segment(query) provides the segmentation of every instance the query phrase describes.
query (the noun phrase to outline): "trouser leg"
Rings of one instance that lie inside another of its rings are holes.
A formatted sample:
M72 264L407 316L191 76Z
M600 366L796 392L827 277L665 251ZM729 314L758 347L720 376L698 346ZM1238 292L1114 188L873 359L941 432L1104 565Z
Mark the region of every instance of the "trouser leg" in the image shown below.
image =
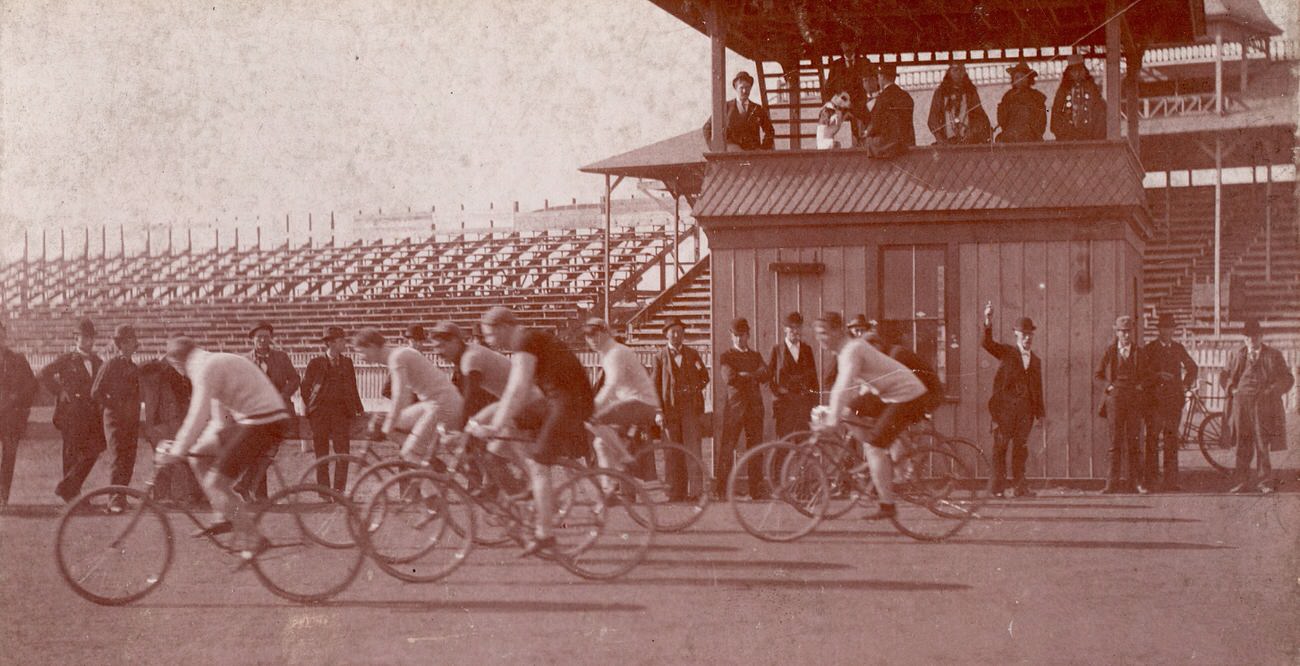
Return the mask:
M714 476L717 486L715 490L719 493L725 493L734 461L734 455L743 425L741 414L734 414L729 411L724 417L723 427L719 444L715 447Z
M351 419L338 414L334 420L331 429L331 436L333 454L346 455L350 454L351 432ZM349 468L347 460L339 460L334 463L333 488L342 493L347 487Z
M123 423L115 422L110 419L105 419L104 425L105 433L109 446L113 452L113 459L110 477L110 483L114 485L129 485L133 476L138 446L139 424L129 422Z
M1022 491L1026 486L1026 469L1028 454L1027 440L1031 427L1031 421L1022 417L1016 423L1010 435L1011 460L1012 472L1012 483L1015 488Z
M1182 403L1180 398L1178 402L1171 404L1164 408L1160 424L1163 449L1163 484L1168 487L1173 487L1179 485L1179 451L1181 447L1181 442L1178 429L1182 419Z
M1007 454L1010 437L1011 424L997 424L992 432L994 440L991 463L992 467L990 481L990 492L995 493L1003 491L1006 485Z
M762 443L763 435L763 421L761 402L756 410L752 410L745 418L744 425L746 451L751 450ZM752 456L747 466L747 484L752 498L765 493L762 459ZM778 469L781 461L777 461Z
M317 412L308 417L311 429L313 450L317 461L330 454L329 436L329 426L327 414L322 412ZM330 486L330 474L327 466L317 465L315 474L317 485Z
M0 433L0 505L8 503L16 464L16 458L19 446L19 438L10 433Z
M77 427L71 427L63 431L63 451L65 475L56 487L56 493L66 500L70 500L80 493L85 480L93 468L98 457L105 447L103 437L102 424L97 420L93 423L81 424Z
M1234 396L1231 418L1233 434L1236 446L1236 455L1235 476L1242 481L1248 481L1252 479L1251 465L1256 452L1258 435L1255 431L1254 406L1254 399L1250 396Z

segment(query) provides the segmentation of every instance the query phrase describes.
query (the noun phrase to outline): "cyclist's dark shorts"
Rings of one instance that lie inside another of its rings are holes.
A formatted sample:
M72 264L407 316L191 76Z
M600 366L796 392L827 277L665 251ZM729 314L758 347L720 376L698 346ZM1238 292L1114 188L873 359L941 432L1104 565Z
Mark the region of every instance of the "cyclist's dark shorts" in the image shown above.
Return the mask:
M924 396L905 403L883 403L883 408L876 419L874 428L870 435L869 443L874 447L886 449L890 447L898 435L910 425L919 421L925 417L927 404Z
M221 451L216 462L216 468L220 474L228 478L237 478L260 458L274 451L283 440L292 421L290 417L268 423L253 425L234 423L223 429L220 435L222 442Z
M587 456L590 446L585 424L592 414L592 405L588 397L554 394L526 405L516 419L516 426L522 429L536 432L535 440L528 453L533 460L546 465L554 464L565 458L573 459Z

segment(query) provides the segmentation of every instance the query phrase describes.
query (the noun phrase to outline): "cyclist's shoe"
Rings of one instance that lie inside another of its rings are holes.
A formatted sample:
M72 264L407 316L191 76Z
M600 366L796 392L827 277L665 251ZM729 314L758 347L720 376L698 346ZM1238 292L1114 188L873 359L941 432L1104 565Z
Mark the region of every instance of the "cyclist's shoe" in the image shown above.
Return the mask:
M1006 491L1003 489L996 489L994 490L990 490L990 497L997 498L1004 498Z
M1138 483L1136 486L1136 490L1138 494L1146 495L1151 493L1150 489L1146 485L1142 483Z
M271 547L271 542L265 536L257 535L255 542L247 546L239 552L240 561L235 570L238 571L248 566L260 555L266 551Z
M541 554L546 551L554 551L557 547L557 543L554 536L542 538L529 538L519 556L522 558Z
M1276 481L1266 481L1259 484L1259 492L1266 494L1270 494L1276 492L1280 484Z
M896 505L881 503L877 511L864 515L861 519L870 521L890 519L895 517L897 513Z
M1253 493L1257 490L1254 484L1248 481L1244 481L1235 485L1228 490L1229 493L1234 494L1244 494Z
M216 536L229 533L233 530L233 524L229 521L223 520L212 524L205 528L196 531L190 536L197 538Z
M125 496L121 495L117 495L108 503L107 512L111 514L120 514L126 512L129 508L128 502Z

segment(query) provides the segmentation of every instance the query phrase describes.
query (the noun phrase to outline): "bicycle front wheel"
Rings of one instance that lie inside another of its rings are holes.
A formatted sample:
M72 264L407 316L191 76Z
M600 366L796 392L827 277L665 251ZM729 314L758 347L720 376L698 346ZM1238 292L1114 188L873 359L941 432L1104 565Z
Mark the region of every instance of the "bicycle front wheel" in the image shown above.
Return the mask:
M84 494L68 506L60 520L55 540L55 558L60 575L79 596L100 605L122 605L141 599L159 586L170 567L173 555L173 538L170 523L162 510L141 491L124 486L108 486ZM114 497L124 497L130 505L122 514L106 513L106 506Z
M343 494L328 487L311 484L292 486L275 493L259 509L255 519L256 532L266 539L266 547L253 558L252 567L260 582L277 596L300 603L314 603L329 599L346 589L355 578L362 564L364 535L353 505Z
M427 583L444 578L464 563L473 547L476 521L473 501L458 487L431 471L419 470L401 474L386 481L367 508L365 523L369 527L368 552L376 564L387 574L404 582Z
M900 501L896 505L897 513L891 520L898 531L914 539L925 541L941 541L961 530L971 519L975 518L983 502L978 483L969 471L969 467L951 452L943 449L923 448L913 450L894 464L894 492Z
M649 500L655 504L655 517L658 521L657 530L665 532L677 532L685 530L695 524L707 509L710 499L709 493L703 489L694 499L670 496L670 489L665 482L669 475L671 466L684 465L686 479L701 478L701 489L713 488L713 483L699 456L679 445L658 443L640 448L635 455L635 461L631 468L635 470L643 469L653 474L653 479L642 484ZM642 514L632 513L633 518L637 518Z
M656 506L646 496L637 481L630 476L615 470L597 468L579 471L555 489L555 504L559 509L553 519L553 532L557 542L555 560L569 571L583 578L595 580L606 580L620 577L633 569L646 559L656 531Z
M1199 426L1197 432L1197 440L1198 446L1203 456L1213 469L1223 474L1231 473L1235 467L1236 447L1224 435L1224 414L1220 412L1207 414Z
M779 440L756 447L746 452L737 462L731 472L727 485L728 499L738 523L753 536L767 541L780 542L793 541L810 533L824 518L829 498L829 482L818 456L800 454L800 446L787 441ZM772 480L772 492L769 498L746 501L740 497L739 475L748 469L752 460L757 465L781 470L778 476ZM784 456L784 462L778 467L770 465L768 456Z

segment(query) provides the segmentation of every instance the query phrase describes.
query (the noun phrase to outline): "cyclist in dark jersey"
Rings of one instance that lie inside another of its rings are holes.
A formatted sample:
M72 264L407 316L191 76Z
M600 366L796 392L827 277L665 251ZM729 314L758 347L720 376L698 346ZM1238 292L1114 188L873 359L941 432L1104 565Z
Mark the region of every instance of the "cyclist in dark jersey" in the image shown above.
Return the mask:
M555 335L522 326L514 313L505 307L494 307L482 317L481 328L488 344L504 352L512 352L509 380L490 422L484 429L488 434L504 432L510 425L536 433L531 447L518 450L532 478L534 499L539 516L549 516L554 512L549 467L561 459L585 456L590 449L585 424L592 414L594 394L585 370L576 356ZM535 540L524 549L525 556L556 546L549 519L535 520ZM528 400L534 386L541 391L543 398L539 401Z

